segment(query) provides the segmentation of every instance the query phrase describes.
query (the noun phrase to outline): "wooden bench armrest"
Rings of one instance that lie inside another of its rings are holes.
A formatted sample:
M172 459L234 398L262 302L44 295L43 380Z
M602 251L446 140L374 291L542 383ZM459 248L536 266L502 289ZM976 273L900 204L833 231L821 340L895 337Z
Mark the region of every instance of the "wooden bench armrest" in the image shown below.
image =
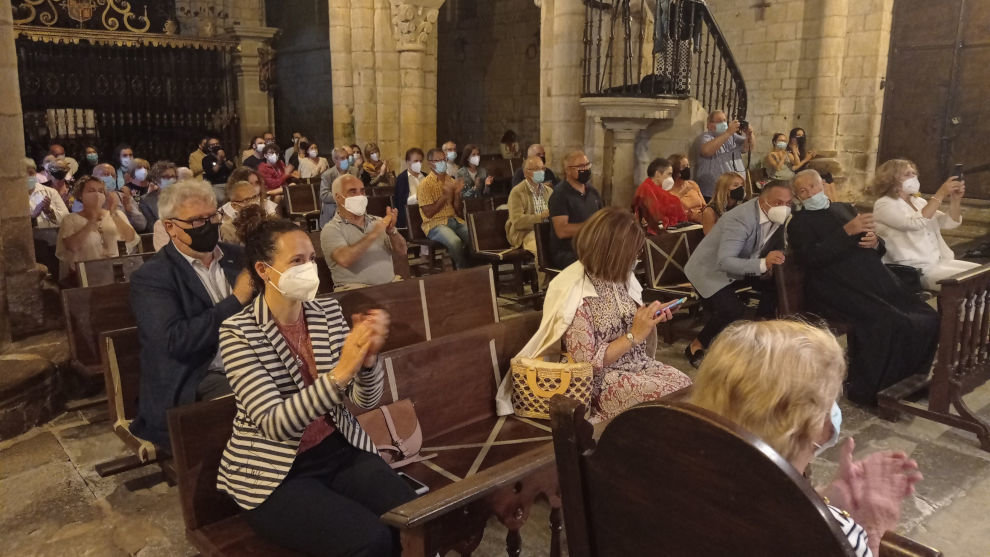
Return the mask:
M552 442L548 442L542 446L500 463L475 475L432 491L414 500L393 509L382 516L383 521L390 526L402 529L416 528L440 517L462 508L466 505L487 495L499 488L511 485L515 482L547 466L555 466L555 456Z
M879 557L938 557L942 556L942 552L892 531L889 531L882 537Z

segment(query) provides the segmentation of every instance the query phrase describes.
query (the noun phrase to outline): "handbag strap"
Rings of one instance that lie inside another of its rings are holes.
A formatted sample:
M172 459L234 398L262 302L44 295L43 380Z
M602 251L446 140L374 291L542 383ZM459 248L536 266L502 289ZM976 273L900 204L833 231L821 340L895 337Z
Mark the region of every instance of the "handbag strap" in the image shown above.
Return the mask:
M529 367L526 371L526 378L528 386L534 394L542 398L550 398L557 394L565 394L571 382L571 371L565 369L560 371L560 383L555 390L551 391L541 388L537 383L537 372L535 368Z
M407 443L408 439L402 438L397 431L391 414L387 406L382 406L380 409L384 417L385 422L391 438L395 446L394 448L404 457L410 457L414 455L409 453L418 453L418 449L414 451ZM421 426L417 419L414 433L409 437L416 438ZM381 448L389 449L394 447L385 446Z

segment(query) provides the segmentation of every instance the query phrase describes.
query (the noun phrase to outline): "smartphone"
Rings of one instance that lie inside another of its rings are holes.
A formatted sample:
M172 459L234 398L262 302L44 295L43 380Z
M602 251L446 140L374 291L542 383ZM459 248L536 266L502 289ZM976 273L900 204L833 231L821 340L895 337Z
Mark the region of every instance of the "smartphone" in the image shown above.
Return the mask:
M952 176L955 176L958 181L963 181L964 177L963 170L963 164L955 164L953 169Z
M664 310L670 310L671 312L675 311L677 307L684 303L687 299L686 297L682 297L667 305L660 308L654 315L654 319L658 317L662 314Z
M401 471L397 473L414 491L418 495L423 495L429 491L429 487L421 482L413 478L405 473Z

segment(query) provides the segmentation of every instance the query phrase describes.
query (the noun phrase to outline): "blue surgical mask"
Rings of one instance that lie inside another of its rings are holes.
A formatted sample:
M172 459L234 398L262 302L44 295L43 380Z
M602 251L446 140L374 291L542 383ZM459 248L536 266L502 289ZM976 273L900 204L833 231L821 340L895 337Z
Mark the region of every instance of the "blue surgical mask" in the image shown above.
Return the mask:
M342 171L344 171L348 170L349 166L349 161L348 159L344 159L339 162L339 166Z
M545 182L545 170L538 170L533 172L533 181L538 184Z
M105 185L107 191L113 191L116 187L116 182L114 177L105 176L101 178Z
M434 171L439 174L445 174L447 169L447 165L446 161L441 161L434 163Z
M830 418L833 428L833 433L829 440L822 444L821 445L815 444L815 456L817 457L829 448L836 445L839 440L841 430L842 414L840 407L834 401L830 413Z
M355 161L355 154L354 156L353 154L348 156L348 164L353 164Z
M172 185L176 182L176 179L169 178L165 178L160 181L159 186L161 188L165 188Z
M446 157L448 161L453 161L456 159L457 155L455 151L450 151L446 152Z
M37 179L36 176L30 176L28 177L27 178L27 187L29 191L32 191L35 187L37 183Z
M86 156L87 161L92 164L97 164L99 159L98 154L94 153L87 153Z
M814 211L828 208L830 204L829 198L825 195L824 191L820 191L811 197L801 202L804 209Z
M715 124L715 132L719 134L725 133L728 129L728 123L726 122L720 122Z

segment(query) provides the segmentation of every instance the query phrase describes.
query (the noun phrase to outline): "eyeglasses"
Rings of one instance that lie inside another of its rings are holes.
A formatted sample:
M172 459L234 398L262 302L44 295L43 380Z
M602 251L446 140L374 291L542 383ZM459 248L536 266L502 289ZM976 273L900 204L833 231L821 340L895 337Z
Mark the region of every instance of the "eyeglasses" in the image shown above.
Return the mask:
M186 224L193 228L197 228L206 225L207 223L211 223L215 224L220 222L221 216L219 211L208 217L202 217L189 220L176 218L172 218L167 220L181 222Z
M581 170L590 169L592 168L592 165L589 161L589 163L578 165L569 165L568 168L576 168Z
M262 195L258 194L256 195L242 200L236 201L231 201L231 205L235 207L240 208L247 205L254 204L260 201Z

